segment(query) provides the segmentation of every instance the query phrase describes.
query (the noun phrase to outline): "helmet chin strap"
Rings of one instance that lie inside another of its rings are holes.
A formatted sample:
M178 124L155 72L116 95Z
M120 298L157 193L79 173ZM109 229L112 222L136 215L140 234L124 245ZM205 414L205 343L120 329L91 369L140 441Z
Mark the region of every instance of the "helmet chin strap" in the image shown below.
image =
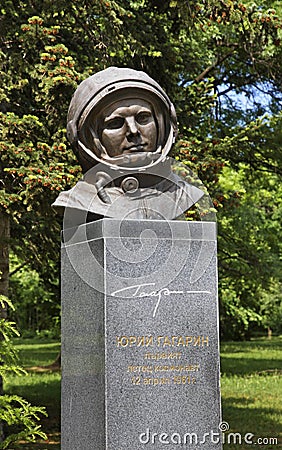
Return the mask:
M110 157L106 155L101 158L102 162L111 166L117 166L117 169L127 168L131 170L134 169L138 171L146 170L146 168L152 166L155 162L157 158L158 163L161 159L161 147L155 152L140 152L128 153L123 155L119 155L115 157Z
M167 177L171 170L169 161L166 154L171 147L174 140L173 128L171 127L170 133L165 146L163 149L159 146L156 152L138 152L130 154L120 155L114 158L108 157L107 153L102 152L107 156L105 158L99 157L79 140L77 143L87 156L90 157L94 164L92 169L84 175L84 180L94 184L97 190L97 195L103 203L111 204L111 199L106 189L114 180L121 177L120 186L124 192L133 193L138 189L140 181L138 174L141 176L152 175L156 177ZM96 146L101 149L100 140Z
M138 152L130 154L119 155L115 157L110 157L107 153L105 148L100 143L99 139L94 138L95 145L101 152L103 156L99 157L79 140L77 141L77 145L82 149L84 153L93 160L94 164L101 163L105 164L111 167L111 169L118 170L123 170L132 172L133 169L136 169L136 172L142 171L146 171L147 168L154 166L165 160L167 154L175 141L174 128L171 126L169 135L165 145L162 149L160 145L155 152Z

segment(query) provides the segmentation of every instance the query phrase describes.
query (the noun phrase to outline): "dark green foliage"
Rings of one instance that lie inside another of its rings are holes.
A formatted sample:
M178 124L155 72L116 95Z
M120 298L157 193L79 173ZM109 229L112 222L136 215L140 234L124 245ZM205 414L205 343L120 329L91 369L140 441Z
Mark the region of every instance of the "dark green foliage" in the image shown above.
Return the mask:
M266 326L267 313L263 305L272 285L280 284L281 262L278 257L280 249L281 192L278 188L281 178L281 113L282 11L280 2L264 0L257 5L250 1L238 2L227 0L184 1L120 0L81 0L74 2L62 0L58 3L49 1L2 1L0 53L0 123L2 130L0 141L0 208L11 217L11 248L19 259L37 272L56 304L58 297L59 240L60 219L56 217L50 206L59 192L72 186L81 174L65 135L66 115L71 96L77 84L89 75L110 65L127 66L146 71L161 84L175 103L179 121L179 138L172 155L190 167L205 184L219 213L219 256L221 313L223 334L244 338L255 323Z
M28 401L17 395L0 395L0 416L1 424L4 424L4 433L5 437L3 441L1 435L0 449L7 449L12 444L22 439L32 442L34 442L36 438L40 437L44 439L47 436L41 430L41 426L37 424L40 419L40 415L46 415L45 409L37 406L32 406ZM5 319L0 319L0 331L1 335L0 346L0 376L6 381L7 375L12 373L18 375L23 375L25 372L19 364L16 349L12 342L12 338L19 335L14 323ZM3 307L4 302L8 303L9 307L13 307L10 301L3 296L0 296L0 305Z

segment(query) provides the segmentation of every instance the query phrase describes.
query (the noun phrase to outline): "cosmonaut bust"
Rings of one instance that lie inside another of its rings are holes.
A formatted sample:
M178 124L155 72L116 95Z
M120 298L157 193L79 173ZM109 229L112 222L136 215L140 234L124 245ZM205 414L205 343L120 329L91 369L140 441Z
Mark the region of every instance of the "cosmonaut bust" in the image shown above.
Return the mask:
M157 82L143 72L127 68L110 67L89 77L80 84L74 94L69 107L67 123L67 134L83 171L83 178L69 191L60 193L53 206L60 209L65 209L72 212L73 226L104 217L131 219L142 219L173 220L179 217L203 196L203 191L193 186L171 171L171 160L168 156L177 135L177 123L175 109L169 98Z

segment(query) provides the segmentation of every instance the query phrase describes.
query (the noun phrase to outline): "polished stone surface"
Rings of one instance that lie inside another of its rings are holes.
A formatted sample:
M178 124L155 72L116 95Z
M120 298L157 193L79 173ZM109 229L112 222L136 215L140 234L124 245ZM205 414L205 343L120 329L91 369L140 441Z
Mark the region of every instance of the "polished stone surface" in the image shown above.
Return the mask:
M62 392L62 450L139 450L143 448L160 450L177 448L210 450L222 448L218 438L220 417L218 333L216 238L215 223L203 222L149 221L104 219L64 232L62 251L62 359L63 369Z

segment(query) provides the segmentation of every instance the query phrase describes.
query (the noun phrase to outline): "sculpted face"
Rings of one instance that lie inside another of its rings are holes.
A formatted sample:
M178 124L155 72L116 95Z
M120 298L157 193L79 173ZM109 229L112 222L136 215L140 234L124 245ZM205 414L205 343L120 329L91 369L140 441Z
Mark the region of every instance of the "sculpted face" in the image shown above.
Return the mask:
M101 142L110 157L113 157L124 154L130 154L136 152L152 152L156 150L157 140L157 128L151 105L144 100L131 98L133 99L126 99L116 102L105 108L100 127L100 136Z

